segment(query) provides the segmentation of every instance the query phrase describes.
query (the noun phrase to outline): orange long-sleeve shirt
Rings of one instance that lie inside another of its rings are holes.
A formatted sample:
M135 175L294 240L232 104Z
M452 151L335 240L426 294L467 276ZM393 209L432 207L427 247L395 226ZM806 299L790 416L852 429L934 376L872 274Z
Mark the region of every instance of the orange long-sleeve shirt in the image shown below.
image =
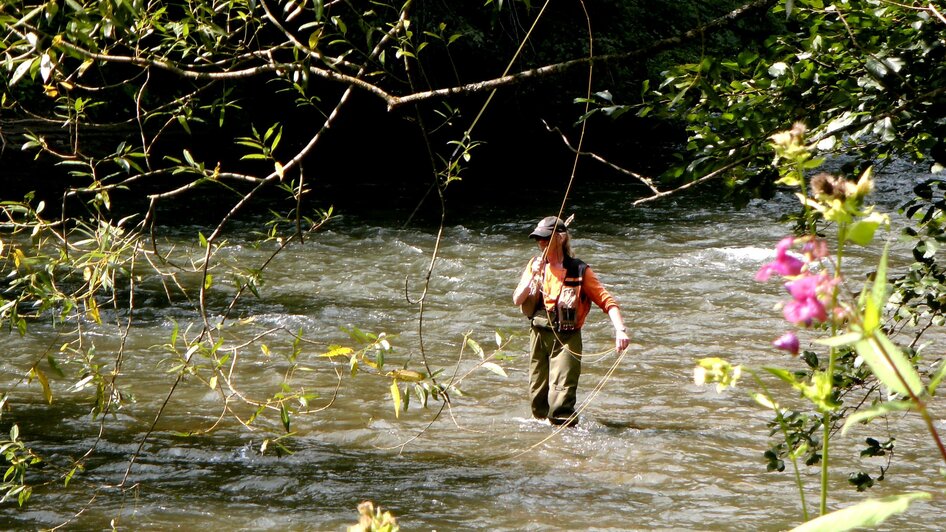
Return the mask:
M607 314L611 308L618 307L617 302L605 288L590 267L585 267L581 285L579 302L576 315L577 329L582 327L593 302ZM554 315L556 303L563 287L566 275L566 269L561 265L554 265L546 262L542 288L545 309ZM535 259L533 258L526 267L523 276L531 276Z

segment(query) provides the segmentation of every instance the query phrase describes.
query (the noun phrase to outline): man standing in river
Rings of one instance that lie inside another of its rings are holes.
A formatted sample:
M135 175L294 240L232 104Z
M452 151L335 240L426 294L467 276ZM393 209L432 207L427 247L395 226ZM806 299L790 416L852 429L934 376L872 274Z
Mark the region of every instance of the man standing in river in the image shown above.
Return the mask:
M593 302L609 315L615 330L615 348L620 354L629 346L629 338L617 303L600 282L589 266L575 257L570 246L570 237L565 222L554 215L541 220L529 236L536 240L541 254L532 258L523 272L513 295L513 303L520 306L531 321L530 346L530 390L532 415L538 419L548 419L554 425L566 424L573 425L577 422L575 411L578 384L581 368L581 328Z

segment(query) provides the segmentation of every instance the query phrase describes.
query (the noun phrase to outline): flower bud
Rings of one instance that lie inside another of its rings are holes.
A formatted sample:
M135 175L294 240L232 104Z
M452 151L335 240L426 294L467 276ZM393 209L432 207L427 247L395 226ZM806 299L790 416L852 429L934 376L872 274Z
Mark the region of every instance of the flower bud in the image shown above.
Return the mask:
M776 348L786 351L794 355L798 354L800 345L798 337L792 332L787 332L774 341L773 344Z
M825 172L821 172L812 177L810 184L812 196L819 198L845 199L848 195L850 191L848 185L850 184L842 178Z

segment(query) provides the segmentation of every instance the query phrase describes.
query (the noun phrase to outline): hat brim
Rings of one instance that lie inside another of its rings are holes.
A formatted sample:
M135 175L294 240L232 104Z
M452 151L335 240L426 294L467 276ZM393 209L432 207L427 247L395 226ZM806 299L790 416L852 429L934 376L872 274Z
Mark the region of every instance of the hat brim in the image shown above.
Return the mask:
M553 216L549 216L540 221L529 236L530 238L539 239L549 239L554 232L567 233L567 227L563 221L558 218Z
M533 231L529 236L530 238L537 239L549 239L553 233L553 228L540 228ZM563 230L557 231L561 233L567 232Z

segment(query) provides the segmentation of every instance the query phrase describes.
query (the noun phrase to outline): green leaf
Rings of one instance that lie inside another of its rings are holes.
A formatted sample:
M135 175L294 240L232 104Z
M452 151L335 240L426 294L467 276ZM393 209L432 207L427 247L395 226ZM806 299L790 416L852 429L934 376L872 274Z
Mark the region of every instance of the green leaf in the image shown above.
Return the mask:
M881 312L886 302L886 298L887 282L886 277L887 255L888 246L885 246L884 250L880 259L871 291L864 302L862 303L864 308L863 313L862 324L865 336L869 336L880 327L881 319Z
M249 147L260 150L264 149L264 146L258 141L254 139L247 137L238 137L235 142L235 144Z
M901 513L907 509L911 503L917 500L926 500L931 498L930 494L921 492L916 492L875 499L870 499L850 507L827 514L807 522L793 529L792 532L840 532L859 528L876 526L882 523L890 516Z
M504 377L508 376L503 368L497 364L492 362L483 362L482 367L500 376Z
M768 70L769 75L775 78L781 77L783 75L790 69L787 64L783 62L776 62L771 65Z
M56 362L56 358L51 353L46 356L46 360L49 364L49 366L55 373L64 379L66 375L59 366L59 362Z
M342 19L337 16L333 16L331 20L341 33L344 36L347 32L347 27Z
M72 479L79 468L79 466L74 466L64 478L64 483L63 488L68 487L69 484Z
M825 128L826 133L831 133L838 130L844 129L854 123L858 116L850 111L845 111L836 118L827 124Z
M320 29L310 34L308 41L308 47L312 50L316 50L318 47L319 41L322 35L322 30Z
M787 370L779 368L773 368L765 367L764 370L769 372L783 381L794 386L798 383L797 379L794 374Z
M20 492L18 496L18 506L22 506L26 503L30 496L32 491L31 487L25 486Z
M330 346L329 351L318 355L321 357L326 357L330 358L340 356L347 356L354 352L351 348L339 346Z
M19 65L14 72L10 82L8 83L11 87L17 83L21 78L31 70L33 63L40 60L37 58L32 60L27 60L23 62Z
M252 424L255 419L261 414L265 411L266 407L265 405L260 405L256 411L249 417L246 423L248 425Z
M891 412L905 411L913 409L914 405L911 401L888 401L876 405L866 410L859 411L847 418L842 428L842 435L846 433L850 426L863 422L868 422L873 419L884 415Z
M397 379L393 379L390 389L394 406L396 418L399 418L400 409L401 405L401 399L400 392Z
M482 358L485 356L483 350L479 344L471 338L468 337L466 340L466 344L479 356Z
M756 392L751 394L751 396L755 402L764 407L778 412L781 410L777 403L773 402L769 396L765 394Z
M53 396L48 379L43 371L36 367L32 369L33 376L34 375L40 383L42 388L44 397L48 404L52 404L53 400Z
M182 115L179 115L176 117L178 122L188 135L192 134L191 130L187 121L186 117Z
M855 343L863 338L862 332L852 332L829 338L814 340L815 343L829 347L840 347L854 344Z
M877 307L882 309L886 302L887 298L887 261L889 244L884 246L884 249L875 275L875 279L872 291L872 297L875 301Z
M882 215L878 213L873 213L867 217L852 224L848 229L846 236L846 240L850 241L862 246L867 246L872 242L877 228L882 224L886 222L886 218Z
M174 320L172 320L173 326L170 338L170 345L173 350L176 345L179 334L179 327L178 323Z
M280 417L283 425L286 431L290 433L290 415L288 410L284 404L280 404Z
M426 374L418 371L403 369L392 370L388 375L394 378L407 382L420 382L426 379Z
M351 329L347 329L343 327L340 329L347 333L348 333L351 338L356 341L363 344L369 344L373 342L373 339L366 333L355 327Z
M855 350L867 363L874 374L882 383L892 390L904 396L912 394L918 396L922 395L924 390L918 374L908 359L886 336L882 331L877 330L870 336L856 343Z
M877 305L874 298L870 297L866 299L863 305L863 312L862 323L865 334L869 334L879 329L881 314L880 309Z
M935 391L946 375L946 361L942 361L937 369L930 382L927 388L928 392L931 396L935 395Z

